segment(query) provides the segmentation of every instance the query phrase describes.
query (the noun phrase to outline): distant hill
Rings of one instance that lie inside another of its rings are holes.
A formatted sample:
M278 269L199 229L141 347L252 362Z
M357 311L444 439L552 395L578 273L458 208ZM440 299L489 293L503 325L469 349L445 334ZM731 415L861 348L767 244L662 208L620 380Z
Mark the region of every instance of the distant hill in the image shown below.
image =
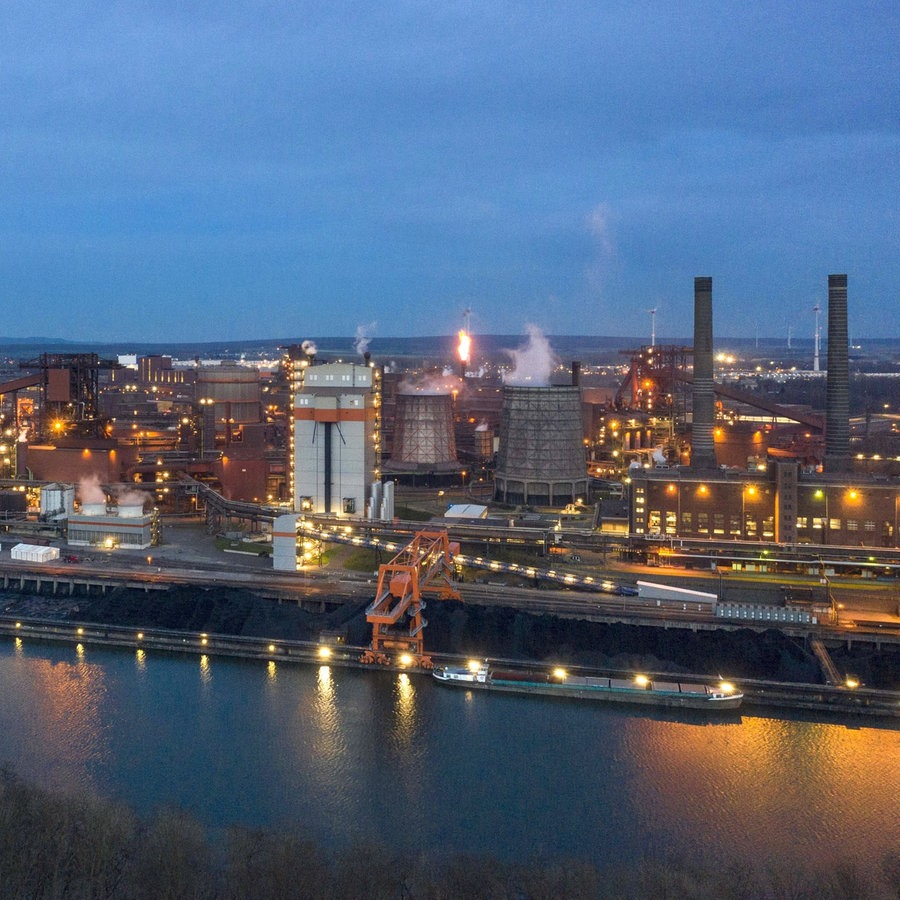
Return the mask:
M353 338L349 336L310 336L232 341L179 342L107 341L85 342L43 337L0 338L0 356L10 361L31 360L46 352L79 353L96 353L105 359L120 355L167 355L180 360L254 359L279 356L282 349L311 339L315 343L319 360L343 359L350 361L360 357ZM406 363L426 360L441 364L456 360L457 335L450 334L418 337L372 337L366 345L374 360L384 362L395 360ZM577 359L588 365L597 362L626 362L622 351L630 351L648 343L647 337L618 337L583 335L551 335L547 338L555 355L565 363ZM717 337L714 346L739 353L746 359L777 359L803 369L812 366L813 343L811 339L795 339L788 349L784 340L775 338ZM496 358L506 350L522 348L527 339L524 334L504 335L473 334L474 360L481 357ZM900 338L854 340L850 357L888 360L900 358ZM660 337L658 345L692 346L692 337ZM823 365L827 346L824 340L821 346Z

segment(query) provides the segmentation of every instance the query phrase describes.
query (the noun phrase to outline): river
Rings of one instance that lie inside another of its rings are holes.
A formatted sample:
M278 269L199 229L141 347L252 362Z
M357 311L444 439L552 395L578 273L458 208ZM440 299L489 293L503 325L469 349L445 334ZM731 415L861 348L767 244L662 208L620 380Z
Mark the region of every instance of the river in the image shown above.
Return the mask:
M554 698L486 694L443 686L422 675L173 655L0 639L0 757L27 779L66 790L83 788L124 801L142 814L170 804L186 808L213 829L236 823L257 826L299 824L308 835L328 845L362 837L416 850L465 851L517 859L535 854L589 859L602 866L670 853L700 860L734 860L820 867L844 858L875 866L900 843L900 731L871 721L820 721L739 714L716 720L703 713L655 713Z

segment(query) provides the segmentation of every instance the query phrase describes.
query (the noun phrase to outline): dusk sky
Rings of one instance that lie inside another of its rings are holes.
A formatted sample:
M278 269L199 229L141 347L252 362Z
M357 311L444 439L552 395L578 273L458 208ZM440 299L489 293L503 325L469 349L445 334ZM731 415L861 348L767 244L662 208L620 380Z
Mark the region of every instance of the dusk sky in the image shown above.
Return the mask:
M852 336L900 336L900 5L896 1L788 2L440 2L148 2L13 0L3 4L0 205L0 281L5 315L0 334L105 341L228 340L366 334L379 337L446 334L458 330L469 307L473 332L522 335L530 323L551 334L650 335L649 308L656 308L657 339L690 337L694 275L712 275L716 336L813 336L815 303L825 306L828 273L846 272Z

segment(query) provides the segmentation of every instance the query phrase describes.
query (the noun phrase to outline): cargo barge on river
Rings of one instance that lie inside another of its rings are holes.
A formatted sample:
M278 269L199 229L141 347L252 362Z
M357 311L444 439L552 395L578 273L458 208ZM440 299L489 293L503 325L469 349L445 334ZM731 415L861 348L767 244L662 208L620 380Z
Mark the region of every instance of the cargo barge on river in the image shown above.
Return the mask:
M453 686L507 692L558 696L604 702L617 702L652 705L665 707L713 710L733 710L740 707L743 697L730 683L722 681L715 685L656 680L640 674L631 679L602 676L572 674L561 668L545 671L536 669L514 670L494 668L488 662L472 662L466 667L447 666L434 668L433 677L439 682Z

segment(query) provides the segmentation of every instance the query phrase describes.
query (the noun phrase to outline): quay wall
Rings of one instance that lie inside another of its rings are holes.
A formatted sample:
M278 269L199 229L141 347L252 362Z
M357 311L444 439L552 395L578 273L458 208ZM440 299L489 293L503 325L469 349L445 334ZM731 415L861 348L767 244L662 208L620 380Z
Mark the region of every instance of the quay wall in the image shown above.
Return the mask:
M430 669L393 663L387 667L363 663L359 660L367 648L335 643L281 640L158 629L136 630L128 627L0 616L0 634L14 639L57 642L204 655L226 656L275 662L399 670L427 674ZM805 710L820 714L900 718L900 692L838 686L778 682L744 679L738 686L745 696L743 708L773 708L789 710ZM434 662L456 664L462 662L462 658L443 655ZM534 662L503 660L507 662L534 667ZM647 672L648 677L669 677L672 674ZM680 678L704 681L704 676L684 676ZM323 656L322 647L327 647L327 656ZM631 676L636 673L617 673Z

